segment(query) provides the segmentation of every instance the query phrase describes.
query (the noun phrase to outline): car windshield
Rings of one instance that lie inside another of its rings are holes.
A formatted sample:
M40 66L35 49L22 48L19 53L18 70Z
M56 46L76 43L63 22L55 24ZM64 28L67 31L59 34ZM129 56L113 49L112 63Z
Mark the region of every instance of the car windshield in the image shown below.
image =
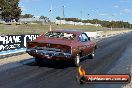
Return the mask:
M49 32L47 33L43 36L50 38L62 38L72 40L75 38L75 35L71 33L61 32Z

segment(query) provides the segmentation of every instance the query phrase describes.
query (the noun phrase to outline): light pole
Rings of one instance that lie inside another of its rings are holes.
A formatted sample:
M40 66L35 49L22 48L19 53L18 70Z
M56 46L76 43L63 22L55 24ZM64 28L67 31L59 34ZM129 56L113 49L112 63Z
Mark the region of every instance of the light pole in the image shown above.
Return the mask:
M96 29L98 26L98 18L96 18ZM98 14L99 12L97 7L97 10L94 11ZM97 16L98 16L98 15L97 14Z
M62 12L63 18L62 16L63 20L62 18L63 22L61 23L62 25L62 29L65 27L63 26L65 23L65 8L64 10L65 6L63 4L62 8Z
M111 30L113 30L114 26L113 25L114 17L113 13L111 16L111 19L113 19L111 22Z
M81 17L82 20L82 10L80 11Z
M65 22L65 9L64 8L65 6L64 5L62 6L63 12L63 18Z
M89 20L89 15L91 14L87 14Z
M0 20L1 18L2 8L0 6Z
M131 29L131 23L129 23L130 27Z
M50 15L50 31L52 30L52 26L51 23L52 25L51 21L52 11L52 0L51 0L51 4L49 13Z
M122 27L124 30L124 23L122 19Z

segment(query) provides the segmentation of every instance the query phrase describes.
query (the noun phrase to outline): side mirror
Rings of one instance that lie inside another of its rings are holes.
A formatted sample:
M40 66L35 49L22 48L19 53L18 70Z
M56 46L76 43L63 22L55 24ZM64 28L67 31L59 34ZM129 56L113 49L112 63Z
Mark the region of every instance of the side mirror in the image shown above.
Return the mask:
M89 42L90 41L90 37L88 37Z

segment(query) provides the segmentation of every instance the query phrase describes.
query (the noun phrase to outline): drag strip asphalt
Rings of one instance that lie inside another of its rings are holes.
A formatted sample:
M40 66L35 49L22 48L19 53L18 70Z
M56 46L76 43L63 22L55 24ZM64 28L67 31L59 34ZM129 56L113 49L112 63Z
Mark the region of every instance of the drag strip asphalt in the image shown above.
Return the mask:
M41 67L37 66L35 62L33 61L34 62L27 63L20 66L5 70L1 71L0 74L0 88L95 88L96 86L96 84L87 84L81 85L76 81L77 67L73 67L72 65L67 62L53 61L52 62L50 61L45 65ZM85 69L87 74L104 74L106 73L118 63L119 58L120 58L127 47L132 41L131 42L132 36L132 32L130 33L124 34L119 36L111 37L113 38L108 38L98 42L98 48L95 53L95 58L93 59L84 58L81 62L82 67Z

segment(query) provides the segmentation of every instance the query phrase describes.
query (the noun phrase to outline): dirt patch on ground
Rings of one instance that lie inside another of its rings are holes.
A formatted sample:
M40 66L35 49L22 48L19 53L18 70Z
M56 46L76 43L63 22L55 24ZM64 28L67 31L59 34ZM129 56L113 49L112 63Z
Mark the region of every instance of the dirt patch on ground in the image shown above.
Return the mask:
M9 64L7 63L17 62L31 58L33 57L31 56L26 53L26 54L19 55L6 58L2 59L0 59L0 65Z

